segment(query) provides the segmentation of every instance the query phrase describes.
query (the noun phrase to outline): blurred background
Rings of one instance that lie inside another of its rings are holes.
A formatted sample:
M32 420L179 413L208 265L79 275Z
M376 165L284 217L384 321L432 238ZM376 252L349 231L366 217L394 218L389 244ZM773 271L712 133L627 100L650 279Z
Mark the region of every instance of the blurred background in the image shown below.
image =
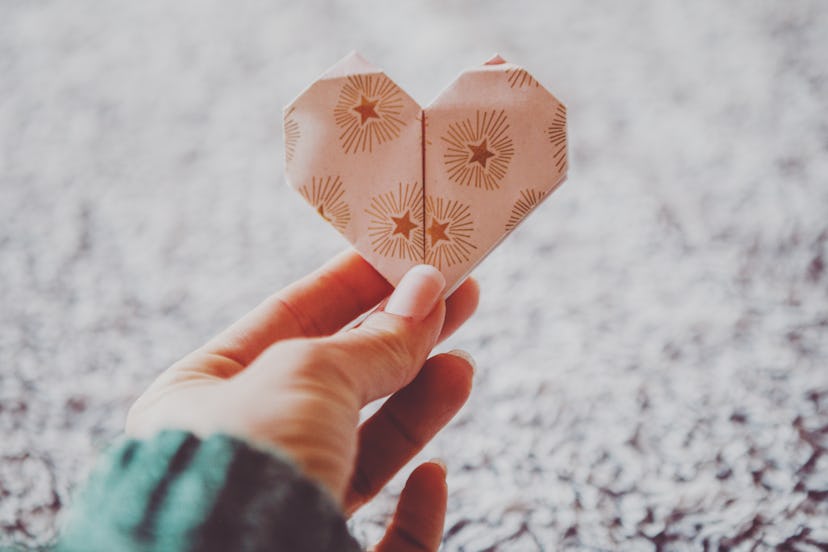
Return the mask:
M284 184L281 109L325 69L356 48L424 106L463 69L483 62L495 52L525 67L569 106L570 170L568 181L476 270L483 292L479 313L445 348L464 347L479 360L475 391L464 411L420 458L442 457L449 466L450 499L445 550L668 549L786 547L807 551L828 544L828 4L822 1L568 2L483 1L349 2L246 1L30 2L0 2L0 544L49 542L71 497L102 447L121 432L127 407L159 372L279 288L313 269L347 245ZM396 479L376 503L357 514L352 529L367 544L379 537L403 481Z

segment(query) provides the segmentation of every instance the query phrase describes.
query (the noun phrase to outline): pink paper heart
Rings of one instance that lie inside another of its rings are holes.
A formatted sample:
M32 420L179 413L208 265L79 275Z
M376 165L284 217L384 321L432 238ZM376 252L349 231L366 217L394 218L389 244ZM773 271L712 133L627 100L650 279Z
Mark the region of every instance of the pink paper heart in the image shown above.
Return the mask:
M284 122L287 181L382 274L394 285L413 264L427 263L436 266L445 276L450 293L522 220L565 180L567 165L566 107L524 69L495 56L483 66L465 71L424 110L384 73L353 52L326 72L284 109Z

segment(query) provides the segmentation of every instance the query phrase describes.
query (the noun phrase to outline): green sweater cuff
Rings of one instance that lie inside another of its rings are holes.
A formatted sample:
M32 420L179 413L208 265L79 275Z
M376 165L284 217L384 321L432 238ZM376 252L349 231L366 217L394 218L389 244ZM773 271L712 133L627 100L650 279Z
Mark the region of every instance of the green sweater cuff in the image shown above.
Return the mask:
M359 546L348 532L344 517L328 493L302 474L290 461L278 454L261 450L230 436L218 434L202 440L184 431L164 431L145 441L124 439L112 446L101 459L76 499L56 548L58 552L131 551L280 551L303 552L360 550Z

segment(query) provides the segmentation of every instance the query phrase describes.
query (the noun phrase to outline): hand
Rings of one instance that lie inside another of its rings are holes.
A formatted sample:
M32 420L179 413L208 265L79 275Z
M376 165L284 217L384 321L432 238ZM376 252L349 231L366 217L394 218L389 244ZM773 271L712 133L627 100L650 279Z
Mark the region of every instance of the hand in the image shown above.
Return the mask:
M347 251L305 278L277 293L222 333L163 372L131 408L127 420L127 433L144 438L164 428L186 429L204 437L218 431L279 448L293 458L302 471L322 484L349 515L370 499L457 413L470 394L473 366L465 353L439 355L426 359L435 344L455 331L476 309L479 294L476 282L468 278L446 301L440 300L445 284L442 276L434 267L420 266L410 270L384 305L353 329L339 331L347 324L379 303L393 288L357 253ZM447 495L444 466L431 461L416 468L406 483L393 521L377 550L437 550L442 537ZM359 426L359 411L368 402L392 395L373 416Z

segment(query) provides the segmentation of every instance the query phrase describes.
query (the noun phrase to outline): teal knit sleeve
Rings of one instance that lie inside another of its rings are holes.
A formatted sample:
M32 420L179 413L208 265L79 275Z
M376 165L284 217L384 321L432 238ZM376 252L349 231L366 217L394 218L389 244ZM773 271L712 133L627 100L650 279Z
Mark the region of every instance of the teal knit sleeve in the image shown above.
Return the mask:
M123 439L105 453L76 497L56 547L58 552L133 551L289 551L294 552L359 550L359 546L349 533L343 516L328 493L301 474L291 462L277 453L258 449L240 440L224 435L215 435L203 440L183 431L164 431L145 441Z

